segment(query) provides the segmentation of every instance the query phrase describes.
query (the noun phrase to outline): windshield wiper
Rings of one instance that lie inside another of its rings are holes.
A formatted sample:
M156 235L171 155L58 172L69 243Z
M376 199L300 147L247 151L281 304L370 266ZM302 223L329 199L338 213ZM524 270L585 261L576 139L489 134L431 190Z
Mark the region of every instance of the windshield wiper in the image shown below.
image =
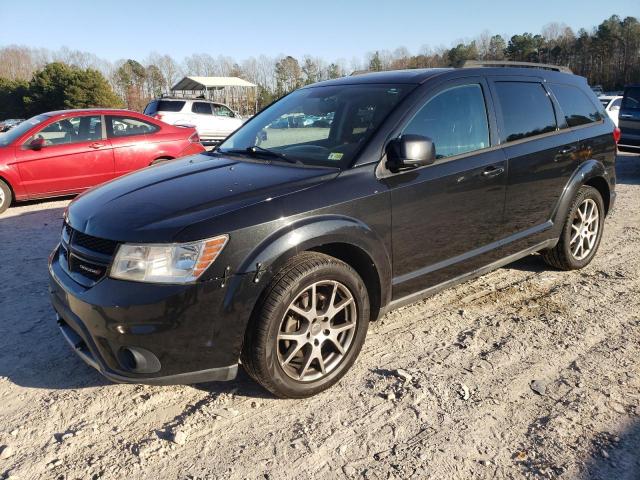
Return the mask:
M217 150L221 153L242 153L249 154L255 156L258 154L264 154L272 156L283 160L289 163L296 164L304 164L300 161L289 157L284 154L255 145L244 149Z

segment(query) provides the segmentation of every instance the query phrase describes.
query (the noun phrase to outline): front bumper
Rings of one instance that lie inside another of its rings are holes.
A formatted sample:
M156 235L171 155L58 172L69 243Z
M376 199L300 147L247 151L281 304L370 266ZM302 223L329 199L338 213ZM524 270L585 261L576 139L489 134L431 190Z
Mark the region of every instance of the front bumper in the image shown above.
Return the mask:
M212 281L186 285L160 285L121 281L105 277L90 288L78 284L63 270L56 247L51 257L49 265L49 286L51 302L56 312L59 326L64 337L82 359L112 381L158 385L180 384L230 380L237 375L239 355L249 314L243 301L238 304L228 299L228 288L221 288L220 282ZM133 356L123 354L131 351L140 352L152 358L151 362L133 363L124 360ZM235 284L242 291L243 279L237 278Z

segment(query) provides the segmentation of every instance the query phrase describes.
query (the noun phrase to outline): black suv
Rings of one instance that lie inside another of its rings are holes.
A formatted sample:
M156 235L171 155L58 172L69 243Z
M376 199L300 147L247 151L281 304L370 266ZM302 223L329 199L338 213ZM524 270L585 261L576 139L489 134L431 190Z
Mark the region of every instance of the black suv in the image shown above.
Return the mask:
M50 257L50 293L62 333L85 361L114 381L154 384L192 383L235 378L239 361L253 378L279 397L306 397L329 387L342 377L355 360L363 344L369 323L386 312L537 251L554 268L567 270L585 267L595 255L602 235L605 217L615 201L615 155L614 126L583 78L545 68L479 67L383 72L332 80L302 88L274 103L245 124L214 151L149 168L89 191L72 202L65 214L61 241Z
M640 148L640 84L626 86L624 92L619 113L619 122L621 133L621 138L619 142L621 148L636 151Z

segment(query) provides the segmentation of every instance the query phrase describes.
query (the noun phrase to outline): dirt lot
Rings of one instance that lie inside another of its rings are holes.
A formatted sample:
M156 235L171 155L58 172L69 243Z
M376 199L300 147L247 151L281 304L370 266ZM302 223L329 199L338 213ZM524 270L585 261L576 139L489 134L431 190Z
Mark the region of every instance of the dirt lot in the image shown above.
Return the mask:
M365 347L352 371L333 389L307 401L276 400L251 382L243 372L235 382L194 386L156 387L111 384L77 358L58 333L47 297L46 258L58 239L65 200L33 203L12 208L0 218L0 442L0 478L140 478L144 479L249 478L503 478L640 479L640 156L620 156L617 206L607 222L604 239L595 261L583 271L568 273L547 269L537 255L392 313L372 326Z

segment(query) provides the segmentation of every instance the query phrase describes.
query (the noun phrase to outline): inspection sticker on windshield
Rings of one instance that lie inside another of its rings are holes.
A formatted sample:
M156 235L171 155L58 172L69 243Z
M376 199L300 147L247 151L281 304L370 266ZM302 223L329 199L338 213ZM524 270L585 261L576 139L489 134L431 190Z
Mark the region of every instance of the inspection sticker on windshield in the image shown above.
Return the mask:
M344 154L343 153L339 153L335 152L334 153L330 153L328 157L329 160L341 160Z

